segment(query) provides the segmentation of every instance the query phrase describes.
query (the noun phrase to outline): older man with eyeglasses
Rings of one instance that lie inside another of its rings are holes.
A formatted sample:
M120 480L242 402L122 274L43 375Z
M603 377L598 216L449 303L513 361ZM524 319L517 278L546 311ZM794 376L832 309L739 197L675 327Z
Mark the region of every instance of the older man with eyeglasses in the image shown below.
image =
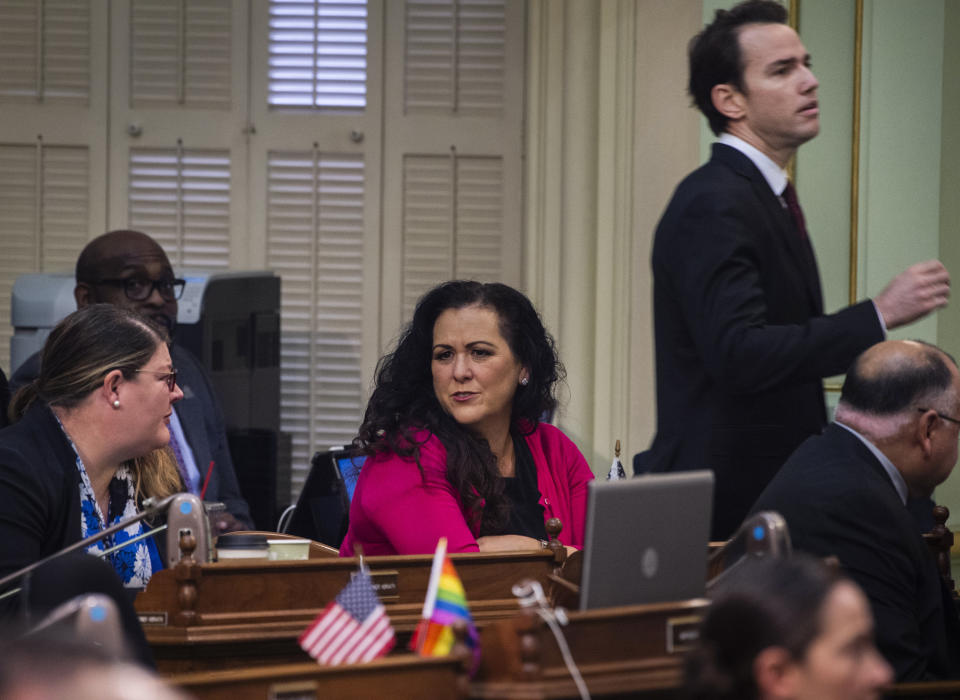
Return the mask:
M190 352L174 343L169 350L175 369L168 381L179 383L185 397L176 404L170 422L171 448L176 456L185 488L209 501L223 501L227 512L218 514L214 522L215 534L253 527L249 507L240 492L226 437L223 415L209 379L199 362ZM185 280L176 278L166 254L157 242L144 233L130 230L115 230L97 237L84 248L77 260L75 298L78 309L97 303L108 303L130 310L167 328L172 337L176 324L178 301L184 290ZM39 353L27 359L10 379L12 391L31 381L39 374Z
M836 556L845 572L862 587L873 607L877 645L895 670L898 682L960 677L960 622L950 592L945 590L932 557L907 507L914 499L928 500L935 487L947 479L957 460L960 417L960 373L954 360L940 349L918 341L887 341L873 346L858 357L847 373L833 423L820 435L809 438L790 457L755 503L753 511L776 510L786 518L794 548L820 556Z

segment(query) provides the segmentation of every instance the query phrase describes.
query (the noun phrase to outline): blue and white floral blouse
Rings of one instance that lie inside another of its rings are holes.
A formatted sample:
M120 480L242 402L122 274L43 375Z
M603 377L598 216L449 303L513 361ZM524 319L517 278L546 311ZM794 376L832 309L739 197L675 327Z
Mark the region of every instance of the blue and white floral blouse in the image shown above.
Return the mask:
M87 538L121 521L138 514L134 481L126 465L121 467L109 484L110 495L108 520L101 511L84 465L72 440L66 435L76 455L76 465L80 476L79 491L81 502L81 538ZM149 537L116 550L106 556L126 587L145 587L154 572L164 568L154 539ZM143 521L139 521L103 539L87 548L88 553L99 555L104 551L144 533L148 529Z

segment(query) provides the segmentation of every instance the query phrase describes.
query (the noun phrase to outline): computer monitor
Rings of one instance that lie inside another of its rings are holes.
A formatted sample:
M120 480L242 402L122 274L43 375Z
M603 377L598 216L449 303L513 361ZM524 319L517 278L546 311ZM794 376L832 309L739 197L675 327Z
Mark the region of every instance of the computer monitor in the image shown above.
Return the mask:
M366 458L365 455L359 454L353 449L344 448L342 452L332 452L333 459L339 475L342 480L345 489L347 500L347 509L349 512L349 504L352 503L354 493L361 468Z
M317 452L311 461L311 469L305 482L286 530L287 533L317 541L333 547L339 547L347 531L349 506L364 457L351 448L336 447L326 451Z
M632 479L602 482L594 481L589 483L583 566L580 593L580 609L680 600L703 596L705 591L707 556L714 478L710 470L645 475Z

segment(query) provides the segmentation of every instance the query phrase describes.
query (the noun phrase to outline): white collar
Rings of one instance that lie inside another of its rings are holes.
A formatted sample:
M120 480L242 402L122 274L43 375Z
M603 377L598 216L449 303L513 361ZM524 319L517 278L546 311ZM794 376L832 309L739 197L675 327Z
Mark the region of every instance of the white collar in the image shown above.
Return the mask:
M904 505L907 503L908 490L903 476L889 458L884 454L864 436L852 428L838 421L834 421L836 425L845 429L858 438L871 452L878 460L884 468L891 480L897 493Z
M723 132L716 141L739 151L749 158L760 171L773 192L778 196L782 195L788 180L786 171L760 150L742 139L727 132Z

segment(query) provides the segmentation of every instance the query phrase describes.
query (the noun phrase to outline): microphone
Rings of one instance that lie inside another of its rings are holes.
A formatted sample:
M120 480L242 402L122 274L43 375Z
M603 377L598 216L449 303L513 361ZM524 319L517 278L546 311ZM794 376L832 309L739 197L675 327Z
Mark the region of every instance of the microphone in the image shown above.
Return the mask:
M167 533L166 537L167 551L167 566L171 568L182 559L179 543L182 535L190 534L195 537L197 544L193 557L199 562L210 562L213 549L210 529L203 503L198 496L190 493L181 493L173 496L167 511Z
M720 571L707 582L707 590L711 589L732 570L750 558L765 557L788 558L792 552L792 545L786 520L776 511L761 511L747 518L729 541L718 551L711 556L708 565L708 571Z
M54 628L67 629L72 638L89 643L105 652L110 657L116 659L125 659L129 657L125 643L125 639L119 611L115 602L107 595L100 592L77 596L58 606L24 636L44 635Z
M79 551L58 557L35 569L23 579L20 598L21 620L25 627L23 634L35 633L30 627L38 625L45 630L45 634L35 634L34 639L71 639L83 634L88 636L80 641L99 643L111 646L100 650L106 652L117 644L126 650L125 656L148 667L154 667L153 657L132 602L132 589L124 588L112 565L101 558ZM116 644L111 641L110 622L111 618L121 627L122 635L115 636ZM99 606L93 594L107 598L113 605Z
M197 545L194 555L198 562L208 561L213 550L211 537L202 502L197 496L189 493L178 493L157 501L146 499L140 512L97 533L72 544L46 557L0 579L0 592L9 584L19 580L45 564L78 550L82 550L112 534L151 516L167 512L167 523L99 553L101 557L132 543L167 530L167 566L174 566L182 556L179 547L179 536L188 531L196 537ZM0 600L20 592L18 587L0 593Z

